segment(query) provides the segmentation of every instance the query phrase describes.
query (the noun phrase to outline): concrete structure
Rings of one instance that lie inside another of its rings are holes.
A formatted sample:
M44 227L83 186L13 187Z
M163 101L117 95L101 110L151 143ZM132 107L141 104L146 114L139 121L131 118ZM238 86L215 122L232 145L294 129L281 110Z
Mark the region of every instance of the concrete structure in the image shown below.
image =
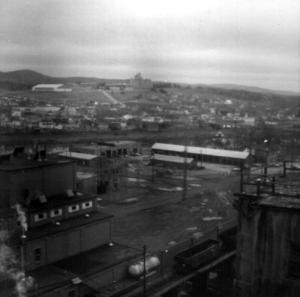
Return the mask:
M39 84L32 87L32 91L39 92L71 92L72 90L73 89L67 88L62 88L63 86L63 84Z
M282 297L289 296L294 297L299 296L300 282L300 221L299 178L296 185L289 180L285 185L280 179L278 187L275 183L270 184L266 181L260 181L257 185L256 193L248 193L249 191L244 192L238 195L238 199L236 205L239 211L238 241L237 246L236 275L236 296L241 297L258 297L275 296ZM294 194L286 193L286 189L292 188L294 189Z
M70 148L73 154L77 153L88 156L91 155L97 156L98 157L90 161L86 161L89 165L84 167L80 165L79 171L89 172L97 175L98 193L104 193L111 189L116 190L120 183L120 179L124 171L127 164L126 156L131 154L135 154L140 151L139 145L134 141L113 141L109 142L103 142L98 144L84 145L74 145Z
M155 143L152 147L152 153L155 154L169 155L193 158L197 161L207 162L212 163L218 163L231 165L238 166L245 165L249 160L249 152L245 151L235 151L229 150L215 149L203 147L199 147L179 145L171 144L159 143Z

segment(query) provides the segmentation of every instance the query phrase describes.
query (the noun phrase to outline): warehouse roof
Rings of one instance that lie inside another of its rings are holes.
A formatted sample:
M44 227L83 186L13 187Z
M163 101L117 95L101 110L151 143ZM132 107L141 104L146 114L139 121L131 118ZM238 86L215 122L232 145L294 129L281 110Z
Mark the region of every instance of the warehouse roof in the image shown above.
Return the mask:
M245 159L249 156L249 152L245 151L239 151L227 150L217 149L202 147L186 146L186 149L187 153L199 155L206 155L219 157L223 157L239 159ZM161 143L156 143L152 146L152 150L158 150L174 152L183 152L185 151L185 147L184 145L180 145Z
M58 88L64 85L62 84L39 84L37 85L36 85L32 88Z
M193 158L186 158L178 156L173 156L158 154L154 154L152 158L152 160L159 161L175 163L184 164L186 162L188 164L190 164L193 160Z
M94 159L98 157L97 155L84 153L72 152L63 152L58 155L60 156L68 158L80 160L84 160L89 161Z

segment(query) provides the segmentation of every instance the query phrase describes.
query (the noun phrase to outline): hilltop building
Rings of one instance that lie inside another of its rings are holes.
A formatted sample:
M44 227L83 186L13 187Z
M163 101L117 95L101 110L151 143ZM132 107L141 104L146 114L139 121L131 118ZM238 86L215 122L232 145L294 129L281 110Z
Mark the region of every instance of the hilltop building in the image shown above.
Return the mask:
M32 87L32 91L39 92L71 92L72 90L73 89L67 88L63 88L63 84L39 84Z
M137 73L134 77L134 78L130 80L130 84L133 89L138 90L143 90L151 89L153 86L153 84L151 80L149 79L144 79L141 74L142 73Z

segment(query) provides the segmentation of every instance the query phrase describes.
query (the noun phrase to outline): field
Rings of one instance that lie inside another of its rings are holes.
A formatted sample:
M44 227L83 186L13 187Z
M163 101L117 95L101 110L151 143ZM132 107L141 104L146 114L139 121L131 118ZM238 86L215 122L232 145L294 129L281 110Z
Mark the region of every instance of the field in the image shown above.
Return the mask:
M150 166L141 169L137 177L123 177L123 182L118 191L104 196L100 209L115 214L113 236L115 241L140 249L145 243L150 251L164 250L169 246L195 236L202 236L206 230L213 228L226 221L236 218L236 213L232 206L233 192L238 191L239 183L239 176L233 173L230 166L221 167L209 165L206 169L189 171L187 179L187 198L183 200L182 185L183 187L182 171L174 172L171 176L157 177L152 181L150 174Z

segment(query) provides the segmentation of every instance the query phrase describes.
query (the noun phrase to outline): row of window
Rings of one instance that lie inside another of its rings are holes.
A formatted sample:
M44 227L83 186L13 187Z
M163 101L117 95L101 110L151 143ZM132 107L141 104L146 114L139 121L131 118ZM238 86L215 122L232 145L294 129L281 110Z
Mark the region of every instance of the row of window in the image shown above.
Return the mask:
M35 222L39 222L47 219L48 217L48 213L46 212L42 212L34 215L34 220ZM58 208L56 209L52 209L49 214L49 217L52 218L62 216L63 212L63 210L62 208ZM69 206L68 206L67 210L69 214L70 213L78 212L80 209L80 204L74 204ZM84 210L88 209L93 207L93 201L86 201L81 204L81 208Z

